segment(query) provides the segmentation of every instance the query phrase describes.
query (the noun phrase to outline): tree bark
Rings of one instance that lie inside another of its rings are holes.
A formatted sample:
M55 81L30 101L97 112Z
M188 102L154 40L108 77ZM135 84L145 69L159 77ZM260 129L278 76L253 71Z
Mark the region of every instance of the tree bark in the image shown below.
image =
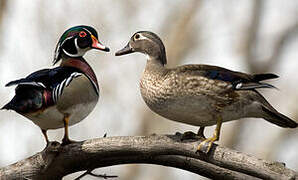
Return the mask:
M116 137L108 137L88 140L71 144L66 146L62 146L56 142L52 142L49 147L38 153L28 158L6 167L0 168L0 179L60 179L65 175L79 171L122 164L139 163L155 164L183 169L213 179L298 179L298 173L289 169L282 163L266 161L240 152L216 145L213 146L209 154L196 153L197 146L202 140L187 140L181 141L181 134L175 135L162 135L140 136Z

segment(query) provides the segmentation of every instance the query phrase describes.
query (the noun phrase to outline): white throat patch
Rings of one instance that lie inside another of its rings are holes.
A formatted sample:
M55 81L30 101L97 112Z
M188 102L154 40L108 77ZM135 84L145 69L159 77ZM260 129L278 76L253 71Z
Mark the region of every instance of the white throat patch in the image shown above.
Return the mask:
M77 42L77 38L75 38L74 40L76 51L77 49L77 54L72 54L68 52L64 49L62 47L63 52L67 55L71 57L80 57L82 56L87 52L88 48L82 49L78 46ZM64 42L60 44L62 44L67 40L71 38L71 37L67 38L63 41Z
M78 56L82 56L86 53L88 48L82 49L78 46L77 42L77 38L75 38L75 46L78 52L77 54Z

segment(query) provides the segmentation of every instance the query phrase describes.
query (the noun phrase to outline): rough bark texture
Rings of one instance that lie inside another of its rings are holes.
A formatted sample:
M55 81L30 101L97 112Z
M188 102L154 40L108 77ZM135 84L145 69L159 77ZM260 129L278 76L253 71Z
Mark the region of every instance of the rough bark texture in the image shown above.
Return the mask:
M201 140L189 140L181 141L181 134L175 135L160 135L142 136L120 137L108 137L88 140L71 144L66 146L62 146L58 143L54 142L46 149L28 158L6 167L0 168L0 179L59 179L68 174L79 171L121 164L136 163L147 163L173 167L186 170L213 179L298 179L298 173L289 169L282 163L266 161L234 150L215 145L209 154L196 153L197 146Z

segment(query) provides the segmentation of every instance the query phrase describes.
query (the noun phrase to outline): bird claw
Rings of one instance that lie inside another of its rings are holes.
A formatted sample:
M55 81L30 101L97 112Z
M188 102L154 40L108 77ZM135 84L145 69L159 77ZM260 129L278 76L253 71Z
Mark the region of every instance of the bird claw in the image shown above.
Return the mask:
M214 140L212 139L206 139L200 143L197 148L197 151L195 152L202 152L206 154L208 154L208 153L210 150L213 144Z
M64 146L72 143L76 143L78 141L71 140L68 138L64 138L63 137L61 146Z
M60 145L60 143L56 141L48 141L44 149L45 150L49 148L56 147Z
M45 149L46 148L53 146L57 146L61 144L60 143L56 141L51 141L47 142Z

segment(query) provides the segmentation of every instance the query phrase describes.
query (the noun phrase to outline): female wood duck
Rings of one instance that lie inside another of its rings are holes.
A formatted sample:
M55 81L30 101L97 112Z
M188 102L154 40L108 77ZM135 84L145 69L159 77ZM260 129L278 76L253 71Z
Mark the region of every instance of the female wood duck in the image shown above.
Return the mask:
M60 66L52 69L43 69L35 72L24 78L10 82L5 86L17 85L13 99L1 109L13 110L29 119L40 127L45 138L48 146L49 142L47 135L47 130L64 127L65 133L61 144L65 145L71 143L68 134L68 126L75 124L81 121L94 109L99 97L99 88L96 76L92 69L82 56L89 50L94 49L106 51L110 50L99 42L97 33L94 28L87 26L75 26L65 31L61 37L56 47L53 65L61 60Z
M198 151L208 153L213 142L219 139L221 125L224 122L246 117L250 117L263 118L268 121L281 127L290 128L297 128L297 123L275 110L256 89L259 88L274 88L269 84L260 81L279 77L273 74L258 74L252 75L233 71L219 67L206 65L186 65L173 68L164 68L167 62L165 48L160 38L154 33L145 31L141 31L134 34L126 46L114 55L118 56L135 52L140 52L147 55L147 64L140 83L141 94L144 100L151 110L160 115L168 119L193 125L200 126L198 134L203 137L204 126L217 125L213 137L206 139L198 145Z

